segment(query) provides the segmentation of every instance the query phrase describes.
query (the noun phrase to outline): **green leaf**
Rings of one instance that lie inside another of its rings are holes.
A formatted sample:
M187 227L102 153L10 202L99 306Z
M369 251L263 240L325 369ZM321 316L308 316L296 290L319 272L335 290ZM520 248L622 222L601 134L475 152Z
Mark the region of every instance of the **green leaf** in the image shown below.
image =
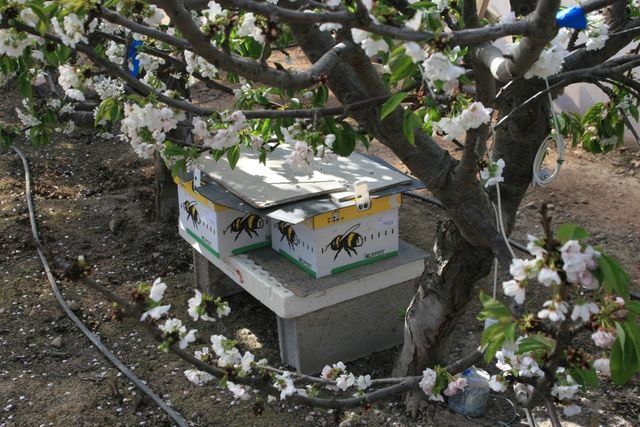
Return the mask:
M389 98L382 106L381 110L380 119L383 120L397 108L406 97L407 97L408 93L404 92L398 92Z
M100 104L95 114L94 125L97 126L104 120L109 120L110 113L108 114L111 110L114 99L112 98L105 98Z
M570 368L569 372L572 378L580 385L584 387L589 386L595 388L599 387L599 382L597 374L594 368L586 369Z
M484 320L488 318L496 320L500 322L508 322L513 320L513 317L510 311L504 304L481 291L480 298L483 309L480 313L478 319L480 320Z
M235 169L235 168L240 157L240 150L239 145L234 145L227 150L227 158L229 162L231 169Z
M517 322L515 322L515 321L508 324L507 325L504 329L504 335L506 340L513 343L517 340L516 334L517 326Z
M18 74L16 80L17 88L19 92L23 97L31 99L32 97L32 87L31 80L28 70Z
M415 113L409 110L404 110L403 127L403 134L408 141L411 145L415 145L415 129L421 127L422 123Z
M401 54L389 63L389 66L391 70L390 83L394 84L407 77L413 74L416 69L416 65L408 55Z
M603 103L600 102L593 105L592 107L588 109L582 117L580 124L584 127L588 125L588 124L592 124L597 125L601 118L605 107Z
M640 301L625 301L625 309L626 309L630 312L636 315L640 315Z
M627 319L622 325L626 335L626 340L630 340L634 346L636 350L637 357L640 361L640 326L636 323L634 319Z
M109 112L109 117L112 122L117 122L124 118L124 113L123 109L120 104L121 103L116 100L114 100L113 104Z
M481 340L481 344L484 348L484 359L487 364L494 358L495 354L501 347L505 340L504 330L507 325L503 323L496 323L485 329L482 336Z
M568 223L559 226L556 234L556 238L563 244L570 240L582 240L588 238L590 234L588 231L574 224Z
M335 153L341 156L348 156L352 153L355 148L356 140L356 135L354 130L348 123L344 122L340 122L335 128L336 141L335 139L332 149Z
M186 171L186 159L183 158L176 161L173 166L171 172L172 172L172 176L175 176L181 173L187 172Z
M620 385L625 383L640 370L640 328L633 320L628 320L623 323L616 322L616 328L617 336L612 348L610 359L611 375L613 382Z
M629 105L629 112L633 118L637 121L639 120L640 116L640 112L637 106L638 105L632 104Z
M316 90L313 96L312 101L313 105L317 107L321 107L324 106L328 98L329 93L328 88L324 85L320 85Z
M165 149L164 148L164 153L167 157L186 156L188 153L186 149L173 143L169 141L165 141L164 143Z
M639 370L640 366L637 350L632 340L621 340L619 334L612 347L610 359L611 377L614 383L618 385L622 385L629 381L634 374Z
M617 335L617 339L619 340L622 347L623 348L625 347L626 335L626 334L622 326L619 322L615 322L616 329Z
M630 292L630 280L628 274L626 273L615 259L605 254L601 254L598 260L598 270L596 271L596 275L607 293L614 293L619 295L626 300L629 298Z
M545 353L553 351L555 344L555 340L551 339L551 338L536 334L537 335L531 335L521 340L518 345L518 349L517 353L522 354L530 352L539 353Z

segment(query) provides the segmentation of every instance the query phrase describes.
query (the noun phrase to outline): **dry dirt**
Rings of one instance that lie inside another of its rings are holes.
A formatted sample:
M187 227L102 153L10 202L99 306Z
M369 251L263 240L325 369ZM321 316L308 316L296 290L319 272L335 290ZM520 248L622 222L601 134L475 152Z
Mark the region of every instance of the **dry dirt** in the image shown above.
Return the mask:
M165 414L141 394L113 368L62 313L54 298L30 238L22 166L14 152L0 152L0 426L97 426L172 425ZM93 267L95 280L124 296L138 281L150 281L162 275L170 286L168 297L183 305L192 294L191 248L178 237L176 225L156 222L153 216L153 172L150 163L136 158L124 142L99 138L91 132L80 131L45 148L36 149L20 144L31 162L38 224L45 243L57 256L73 258L83 254ZM278 402L266 404L266 396L257 395L247 402L237 403L216 386L198 387L189 384L181 372L189 367L175 357L159 352L156 344L134 320L112 321L109 303L94 292L74 284L61 283L62 291L76 313L117 355L194 426L331 426L351 418L351 425L390 426L493 426L511 419L513 412L507 401L493 399L485 417L471 420L455 414L444 406L430 406L416 419L406 419L400 399L344 414ZM514 238L523 242L527 233L540 234L537 209L543 201L555 204L555 222L574 222L591 230L594 241L619 258L631 275L635 290L639 290L640 268L637 255L640 248L640 229L637 215L640 204L640 150L631 143L622 151L596 157L580 151L571 151L559 178L548 188L531 190L523 203ZM247 294L230 297L232 316L209 327L209 331L239 337L242 345L262 357L278 362L276 317ZM569 420L566 425L595 426L640 426L639 378L634 378L626 388L615 387L605 380L601 389L584 395L582 414ZM433 206L408 198L401 211L401 236L426 249L431 248L435 224L445 215ZM456 357L476 346L483 327L475 318L479 303L474 302L457 330L451 357ZM356 373L373 373L376 378L390 373L395 349L347 364ZM5 103L0 118L13 120L13 93L2 92ZM393 158L384 148L375 144L373 152L393 162ZM540 426L547 424L543 410L534 412ZM511 425L525 425L522 411ZM488 279L478 287L491 293Z

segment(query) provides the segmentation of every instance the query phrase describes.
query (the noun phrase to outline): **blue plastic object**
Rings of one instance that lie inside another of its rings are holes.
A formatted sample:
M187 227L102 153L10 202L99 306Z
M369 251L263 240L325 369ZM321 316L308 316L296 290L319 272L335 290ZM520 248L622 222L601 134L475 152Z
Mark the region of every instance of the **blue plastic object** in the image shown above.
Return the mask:
M138 50L144 43L140 40L132 40L128 48L127 54L127 58L131 65L130 70L130 74L134 77L138 77L140 73L140 63L137 54Z
M570 8L564 9L557 12L556 17L556 22L559 27L573 28L575 29L582 30L587 28L587 20L584 12L581 6L577 5Z

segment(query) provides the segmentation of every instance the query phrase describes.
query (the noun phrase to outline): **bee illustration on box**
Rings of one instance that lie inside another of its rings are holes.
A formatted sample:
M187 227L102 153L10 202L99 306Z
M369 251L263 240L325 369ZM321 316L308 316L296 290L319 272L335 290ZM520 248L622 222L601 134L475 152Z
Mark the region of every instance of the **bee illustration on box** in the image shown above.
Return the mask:
M283 221L278 221L278 229L282 235L280 241L286 238L289 246L291 250L295 250L293 248L299 244L299 239L295 232L295 231L292 225Z
M225 235L230 229L232 233L237 233L234 239L235 242L243 231L247 233L251 237L258 236L258 232L256 230L260 229L264 227L264 220L260 216L253 214L247 214L244 216L235 218L224 230Z
M357 252L355 248L361 247L364 241L361 235L354 231L361 225L357 224L348 229L346 232L341 235L337 235L325 248L325 250L329 247L336 252L334 259L334 261L343 249L344 249L351 258L351 252L357 255Z
M198 211L196 207L197 203L196 201L186 201L182 204L187 214L187 218L192 220L194 226L197 230L199 224L201 223L201 219L200 219Z

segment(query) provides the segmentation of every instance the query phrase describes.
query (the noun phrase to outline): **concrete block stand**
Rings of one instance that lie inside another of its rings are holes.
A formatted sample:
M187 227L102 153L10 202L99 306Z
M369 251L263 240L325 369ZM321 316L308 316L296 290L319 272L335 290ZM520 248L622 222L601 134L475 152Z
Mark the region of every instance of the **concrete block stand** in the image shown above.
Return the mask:
M277 315L280 350L282 362L306 374L317 374L325 365L341 361L346 362L401 344L403 337L403 314L415 292L417 280L423 272L426 253L420 249L401 241L399 256L321 279L314 279L269 248L257 250L249 253L221 259L202 256L196 242L192 242L194 249L195 282L198 287L217 296L231 294L244 289Z

